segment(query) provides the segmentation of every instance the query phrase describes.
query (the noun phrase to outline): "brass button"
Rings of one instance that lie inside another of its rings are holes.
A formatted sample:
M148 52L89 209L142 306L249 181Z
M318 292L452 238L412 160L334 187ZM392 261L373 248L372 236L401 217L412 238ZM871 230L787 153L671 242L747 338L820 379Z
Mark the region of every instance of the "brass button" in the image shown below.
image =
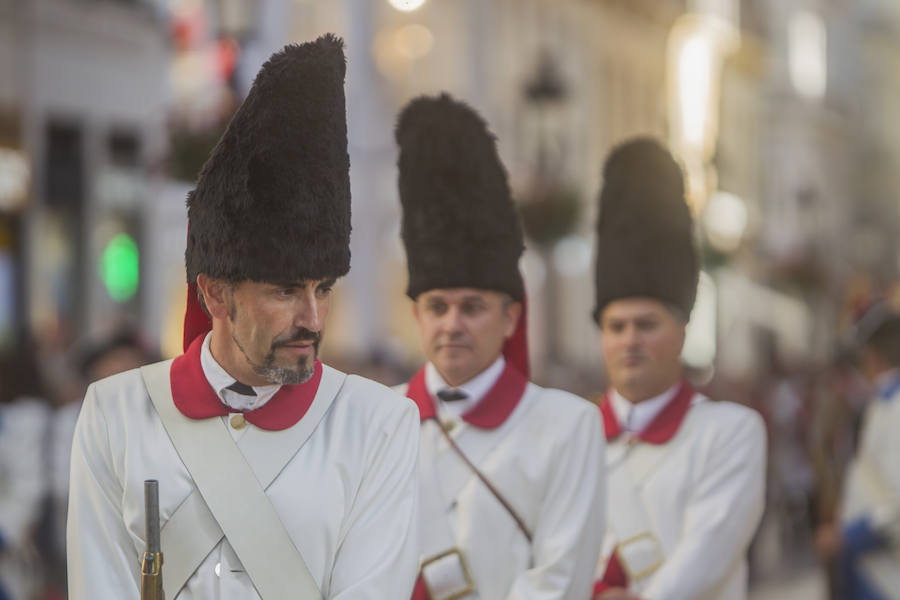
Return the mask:
M230 417L230 425L236 430L243 429L246 425L246 420L243 414L235 414Z
M444 428L447 432L451 432L455 429L457 425L457 421L454 419L445 419L441 421Z

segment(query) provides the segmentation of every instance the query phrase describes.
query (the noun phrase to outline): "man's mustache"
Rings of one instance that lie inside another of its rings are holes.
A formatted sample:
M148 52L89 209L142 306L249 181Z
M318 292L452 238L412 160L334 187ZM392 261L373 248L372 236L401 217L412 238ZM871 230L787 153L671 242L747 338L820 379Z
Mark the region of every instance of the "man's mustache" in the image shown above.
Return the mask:
M321 337L320 333L301 327L296 332L285 338L275 340L272 345L275 347L285 346L301 342L310 342L318 346Z

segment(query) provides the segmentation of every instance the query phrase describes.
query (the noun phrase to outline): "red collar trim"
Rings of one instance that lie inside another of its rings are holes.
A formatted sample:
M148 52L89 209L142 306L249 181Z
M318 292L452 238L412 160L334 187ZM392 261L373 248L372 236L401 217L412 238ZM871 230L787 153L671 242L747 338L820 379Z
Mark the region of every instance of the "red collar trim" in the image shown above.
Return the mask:
M499 378L483 398L473 407L461 416L464 421L479 428L492 429L502 425L516 407L524 394L528 381L526 377L508 363ZM421 421L437 417L436 400L428 393L425 381L425 371L424 367L417 372L408 385L407 396L415 402L419 408Z
M170 370L171 389L175 405L182 414L193 419L202 419L226 415L232 412L219 398L208 381L203 371L200 359L200 351L205 336L197 336L190 345L185 353L174 360ZM268 402L258 409L244 413L247 421L262 429L269 430L282 430L293 426L303 417L313 402L316 395L323 371L321 363L317 360L314 367L314 373L308 382L297 385L283 385Z
M695 391L688 381L684 380L676 394L637 437L642 441L653 444L663 444L668 442L678 431L690 407ZM613 440L624 432L617 420L611 401L609 392L607 392L600 405L607 440Z

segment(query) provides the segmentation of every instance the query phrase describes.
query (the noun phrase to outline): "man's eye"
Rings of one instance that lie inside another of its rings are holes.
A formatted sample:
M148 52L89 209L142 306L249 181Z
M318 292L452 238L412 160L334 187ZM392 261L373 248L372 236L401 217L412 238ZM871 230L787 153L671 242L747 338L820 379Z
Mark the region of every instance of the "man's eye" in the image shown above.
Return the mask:
M641 321L637 323L637 328L644 331L651 331L657 327L657 321Z
M333 289L331 286L322 286L324 287L319 287L317 290L317 294L321 297L326 297L332 293Z
M276 291L276 295L282 298L286 298L290 297L294 295L295 289L293 288L278 288Z

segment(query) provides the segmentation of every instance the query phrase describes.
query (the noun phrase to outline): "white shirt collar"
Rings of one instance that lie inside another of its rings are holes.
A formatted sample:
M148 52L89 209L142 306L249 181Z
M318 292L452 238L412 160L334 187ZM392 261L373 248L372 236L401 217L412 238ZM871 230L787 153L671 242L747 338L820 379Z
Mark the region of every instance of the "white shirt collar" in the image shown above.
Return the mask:
M212 332L209 332L203 342L201 349L201 365L206 378L222 402L230 408L241 412L260 408L271 399L281 386L277 384L262 386L252 386L257 396L248 396L226 389L236 381L213 357L210 350L210 343Z
M617 420L624 430L636 434L642 432L674 397L678 390L680 383L677 383L661 394L638 403L632 403L613 388L611 395L611 403Z
M476 405L482 399L498 380L505 367L505 358L501 355L486 369L470 380L455 388L447 384L434 365L429 361L425 367L425 382L428 393L437 401L439 411L446 412L458 417ZM466 393L468 398L451 402L443 402L437 398L437 392L446 389L457 389Z

